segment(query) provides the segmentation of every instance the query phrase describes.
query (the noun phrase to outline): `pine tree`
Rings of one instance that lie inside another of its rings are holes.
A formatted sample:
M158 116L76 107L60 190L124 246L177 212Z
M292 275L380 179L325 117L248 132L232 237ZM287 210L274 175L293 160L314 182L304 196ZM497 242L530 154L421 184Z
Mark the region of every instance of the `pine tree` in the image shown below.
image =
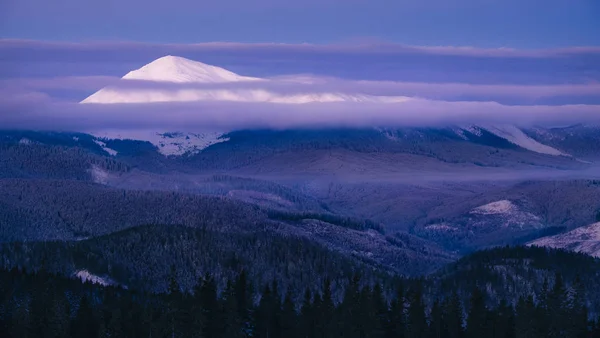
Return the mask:
M372 317L373 322L372 326L372 330L369 335L370 337L379 338L377 337L384 338L386 332L385 330L388 325L387 320L388 306L383 294L383 290L380 284L376 283L372 291L371 301Z
M273 279L272 286L272 297L271 301L272 321L272 326L273 334L277 337L281 336L281 295L279 291L279 287L277 281Z
M192 318L191 327L191 334L196 337L203 336L204 326L206 325L205 310L203 303L203 291L205 280L204 278L199 278L196 284L193 289L192 294L189 298L191 303L190 306L190 310Z
M266 284L263 290L259 304L256 313L256 336L262 338L270 338L277 337L275 333L276 330L274 298L269 284Z
M421 282L419 280L410 293L406 324L406 329L405 338L417 338L425 336L428 330L426 319L424 302L423 303Z
M429 324L429 331L428 338L440 338L447 337L447 332L445 332L442 314L442 309L439 300L436 299L433 304L430 315Z
M313 306L312 301L312 296L309 288L307 288L305 292L301 309L300 318L301 327L300 330L302 338L311 338L316 337L316 333L315 318Z
M98 322L94 315L94 311L90 302L88 296L84 295L79 303L79 307L75 315L75 319L71 323L71 337L98 337Z
M361 279L360 275L355 274L346 288L345 296L339 310L340 314L338 323L342 329L343 335L345 337L360 337L362 329L362 323L363 319L360 299L361 301L361 292L360 283Z
M245 270L242 270L238 276L234 288L237 304L239 317L241 321L242 329L244 336L249 337L253 329L252 326L253 318L252 320L253 297L252 289L250 283L249 285L247 274Z
M319 297L317 310L319 312L319 316L317 316L317 333L322 337L329 337L333 336L335 331L336 325L336 321L335 314L336 310L335 305L332 298L331 287L331 280L327 277L324 282L323 289L323 293L321 297Z
M535 338L539 337L539 333L535 319L536 307L532 295L530 295L526 298L520 298L517 304L516 313L516 321L515 330L517 338Z
M443 325L446 332L448 338L459 338L463 337L464 332L463 323L463 308L459 297L455 290L453 291L449 298L445 302L443 306Z
M297 314L295 309L295 305L292 298L291 290L288 289L283 304L282 308L281 321L281 336L284 337L295 338L300 336L298 331L300 327L300 322Z
M202 285L200 288L198 297L202 308L202 317L206 320L202 332L206 338L218 338L220 333L219 328L218 318L219 304L217 298L217 286L212 276L206 275L203 280Z
M388 326L386 332L386 337L389 338L395 338L393 337L403 338L405 330L405 303L403 285L399 284L396 288L396 292L395 296L390 305L390 310L388 316Z
M493 338L513 338L515 334L514 319L514 313L513 308L506 303L506 300L502 299L500 303L493 313Z
M490 336L490 327L488 321L488 310L486 307L483 292L477 287L475 287L472 292L470 302L470 306L467 318L466 337L469 338L477 338Z
M22 301L21 303L16 305L17 306L14 310L12 314L11 330L10 331L12 337L20 337L25 338L30 337L30 327L29 306L26 301Z
M554 285L549 295L547 305L547 311L548 315L546 319L548 324L547 335L549 337L561 337L565 336L566 326L564 319L567 314L565 301L568 297L566 288L560 273L556 273L554 281Z
M222 314L224 328L223 329L221 337L226 338L241 338L245 336L245 334L242 328L242 321L239 315L240 313L238 308L237 299L233 286L229 280L226 287L224 292L223 307L223 316Z
M568 324L566 333L569 337L580 338L586 337L588 330L588 314L585 302L585 294L584 287L579 276L577 276L571 288L571 292L569 296L569 303L567 320Z
M181 289L177 281L177 275L175 266L173 264L170 271L167 298L168 336L171 337L181 337L185 335L184 329L182 325L181 319L183 316L184 307L183 302L183 296L181 292Z

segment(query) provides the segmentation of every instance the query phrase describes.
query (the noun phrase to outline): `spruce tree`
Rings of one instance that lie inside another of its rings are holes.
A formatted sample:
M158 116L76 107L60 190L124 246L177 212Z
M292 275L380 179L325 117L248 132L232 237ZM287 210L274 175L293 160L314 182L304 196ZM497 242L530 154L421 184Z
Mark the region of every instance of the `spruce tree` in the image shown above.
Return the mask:
M405 338L419 338L425 336L428 330L425 312L425 306L423 302L421 281L418 281L410 292L410 298L409 296Z
M405 302L403 284L399 283L396 287L396 293L394 298L391 302L390 306L390 310L388 316L388 326L386 332L386 337L389 338L395 338L393 337L403 338L405 331Z
M569 297L569 304L567 317L566 319L568 323L566 333L569 337L582 338L586 336L588 332L588 313L585 301L586 300L585 295L584 287L579 276L578 275L573 283Z
M301 326L301 320L300 322L295 309L295 305L292 297L291 290L288 289L285 296L282 308L281 317L281 337L300 338L299 330Z
M30 337L30 326L29 305L24 299L21 303L16 305L16 309L13 309L11 326L10 327L10 332L12 337L21 337L26 338ZM4 327L5 331L4 332L8 333L8 327Z
M333 301L331 290L331 280L327 277L324 282L323 289L323 293L320 298L320 302L319 307L317 311L319 311L318 322L318 328L319 334L323 337L330 337L334 335L336 326L336 320L335 316L336 310L335 305Z
M223 301L222 312L223 310L222 320L223 328L221 337L226 338L243 338L245 334L240 316L240 312L238 308L237 299L232 283L229 280L223 295Z
M463 323L463 308L459 297L456 291L453 291L449 298L446 299L443 306L443 317L444 329L446 332L448 338L459 338L463 337L464 332Z
M547 311L548 315L546 319L548 324L546 333L548 337L562 337L565 335L566 327L567 326L564 319L567 315L566 300L568 299L567 290L561 274L557 272L554 279L554 285L548 297L548 307Z
M271 338L276 337L275 332L276 328L275 317L275 313L274 298L272 294L271 287L267 283L263 289L261 297L256 313L255 317L256 321L256 336L260 338Z
M202 286L200 287L199 298L202 310L202 315L205 322L202 332L205 337L210 338L218 338L220 333L218 319L219 304L217 298L217 287L214 278L207 274L202 281Z
M439 300L436 299L432 305L431 312L429 318L429 329L428 338L440 338L447 337L447 333L444 327L442 312L442 309Z
M373 318L372 330L369 336L376 338L384 338L386 332L385 330L388 325L387 320L388 306L383 294L383 290L380 284L376 283L372 291L371 302L371 310L373 314L372 316Z
M241 321L242 329L244 336L249 337L252 331L252 324L253 294L251 285L248 281L248 277L246 271L242 270L238 276L236 280L234 288L237 304L238 310L238 314Z
M76 337L96 337L98 334L98 323L94 315L94 311L87 295L84 295L81 299L79 303L79 307L76 312L75 317L71 323L71 336Z
M491 334L490 326L488 322L488 309L486 308L484 296L483 292L477 287L475 287L471 294L469 311L467 317L466 338L474 338L487 337Z
M301 310L300 317L300 330L302 338L311 338L316 337L316 333L315 318L314 310L312 302L312 296L309 288L307 288L304 294Z

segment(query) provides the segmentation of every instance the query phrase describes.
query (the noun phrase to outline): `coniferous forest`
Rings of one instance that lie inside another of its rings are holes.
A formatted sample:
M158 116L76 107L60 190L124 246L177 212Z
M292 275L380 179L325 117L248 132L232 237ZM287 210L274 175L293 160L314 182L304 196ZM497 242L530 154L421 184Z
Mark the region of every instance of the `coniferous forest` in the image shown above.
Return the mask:
M558 273L552 283L544 281L543 292L537 296L521 297L514 306L505 300L496 306L487 306L483 289L474 287L467 302L462 302L455 292L426 304L421 280L399 280L389 298L380 285L364 286L358 274L349 279L342 302L336 302L332 296L330 281L326 278L320 292L314 293L307 289L301 301L295 303L291 294L282 290L275 281L255 291L244 270L227 282L225 288L219 290L217 281L210 275L203 276L191 292L183 292L176 280L173 266L168 292L159 294L143 293L116 287L105 287L62 277L41 271L32 274L14 269L1 271L0 333L7 337L290 337L304 338L309 337L463 337L468 338L491 337L600 337L600 327L597 320L586 308L584 287L576 282L568 288Z

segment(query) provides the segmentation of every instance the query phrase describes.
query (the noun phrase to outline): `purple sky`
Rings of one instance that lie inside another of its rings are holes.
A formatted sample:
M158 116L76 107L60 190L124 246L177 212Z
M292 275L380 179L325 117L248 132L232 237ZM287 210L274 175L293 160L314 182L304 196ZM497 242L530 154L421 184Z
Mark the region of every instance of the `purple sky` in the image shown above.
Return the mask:
M192 43L214 41L307 43L331 43L352 41L365 38L414 45L445 45L487 47L548 48L572 46L600 46L600 3L596 0L341 0L314 0L292 1L262 0L114 0L91 1L71 0L2 0L0 4L0 37L63 41L124 40L164 43Z

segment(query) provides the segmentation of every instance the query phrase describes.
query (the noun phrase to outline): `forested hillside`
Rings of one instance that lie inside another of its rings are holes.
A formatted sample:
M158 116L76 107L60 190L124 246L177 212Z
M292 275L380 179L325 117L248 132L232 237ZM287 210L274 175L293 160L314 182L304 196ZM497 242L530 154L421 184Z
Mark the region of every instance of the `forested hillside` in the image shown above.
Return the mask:
M302 301L294 301L290 293L284 290L275 282L269 282L256 289L251 286L244 272L227 279L225 288L219 291L214 276L208 275L200 277L191 292L183 292L176 280L177 269L173 268L167 280L168 288L166 293L148 294L111 287L84 284L43 272L31 275L17 270L0 270L0 290L3 297L0 301L0 329L6 337L221 337L289 337L293 338L324 337L433 337L479 338L484 337L574 337L600 337L600 329L596 317L590 317L584 303L585 296L579 284L572 288L566 288L559 278L537 299L530 295L520 298L515 307L502 299L499 306L487 306L485 292L479 288L473 288L464 304L454 293L443 300L436 299L430 307L422 300L427 297L419 282L399 281L395 284L391 301L387 301L380 286L362 286L358 274L350 277L342 301L336 302L332 296L330 282L326 279L319 293L306 290Z
M80 271L87 271L135 289L162 292L168 287L164 284L169 266L173 264L178 267L178 283L186 290L190 290L199 276L209 273L222 279L230 277L240 269L245 269L257 284L276 279L281 285L294 291L294 296L300 296L302 290L308 286L320 285L324 276L329 276L340 291L344 281L355 272L360 272L366 280L384 282L399 274L415 276L428 272L450 261L451 257L441 251L427 250L406 238L390 238L389 243L383 237L381 242L370 242L372 237L353 230L347 230L355 234L339 235L339 230L327 236L327 232L310 236L288 225L268 222L259 224L251 231L219 231L210 227L194 228L172 225L141 226L93 239L70 242L24 242L6 243L0 246L1 260L5 268L43 269L70 277ZM321 228L336 227L321 225ZM371 250L371 255L364 251Z
M600 313L600 260L596 258L583 254L566 251L536 247L503 247L479 251L461 258L456 262L448 265L427 277L431 290L437 290L441 295L456 291L464 300L473 287L477 286L485 290L490 304L498 304L503 299L515 305L519 298L531 295L537 300L541 299L551 285L556 282L558 274L566 287L570 289L580 287L585 289L585 304L595 313Z

